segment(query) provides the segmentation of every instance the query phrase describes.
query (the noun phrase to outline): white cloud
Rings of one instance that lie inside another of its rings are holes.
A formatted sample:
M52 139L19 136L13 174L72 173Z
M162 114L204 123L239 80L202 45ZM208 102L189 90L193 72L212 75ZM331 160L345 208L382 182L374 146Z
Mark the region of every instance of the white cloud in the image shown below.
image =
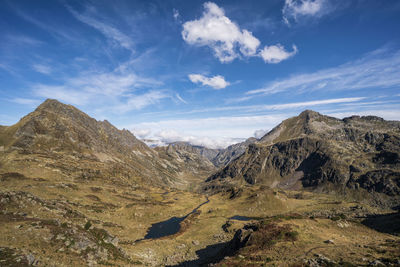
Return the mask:
M40 73L48 75L49 74L51 74L52 70L53 69L49 66L40 64L34 64L32 67L34 70Z
M290 20L298 21L304 17L319 17L331 11L331 7L329 4L328 0L285 0L284 6L282 10L283 16L284 21L288 24L290 24Z
M203 15L200 19L186 22L183 25L182 37L187 43L192 45L207 46L211 47L214 51L216 57L222 62L230 62L239 56L240 54L247 57L256 55L257 49L261 42L247 30L242 30L226 16L223 9L219 7L214 3L210 2L206 2L204 5L204 10ZM238 52L236 47L240 50Z
M267 132L268 134L268 131L261 129L257 130L256 130L253 135L255 138L259 139L265 135Z
M157 143L164 145L174 142L180 141L181 142L187 142L193 145L202 146L214 149L224 148L235 143L239 142L244 141L244 139L238 138L230 138L224 137L212 138L204 136L188 135L178 132L174 130L165 130L159 132L155 134L155 138L160 142Z
M202 85L206 85L211 87L217 90L225 88L230 85L230 83L226 81L224 77L220 75L215 76L210 78L202 75L200 74L191 74L187 76L190 78L188 79L194 83L201 83Z
M267 46L265 46L263 50L260 51L260 55L266 63L278 63L291 57L295 55L298 51L297 47L293 44L293 51L290 52L285 50L285 49L282 45L278 44L277 45Z
M151 131L150 129L131 129L132 133L137 137L143 139L150 135Z
M163 143L168 143L176 141L184 141L189 142L195 145L202 145L214 148L222 148L237 142L243 141L246 137L253 136L254 132L262 127L266 129L271 129L284 119L294 114L292 113L265 115L255 116L234 116L203 118L167 120L151 122L144 122L129 126L124 128L132 129L133 133L137 129L150 129L152 132L143 138L161 141Z
M400 87L400 81L400 51L391 52L385 49L381 49L373 52L366 55L361 59L343 64L336 67L324 69L311 73L299 74L293 75L287 78L275 81L268 84L263 88L249 91L245 94L248 96L257 97L261 94L268 95L286 91L294 93L298 93L322 90L327 91L331 90L336 91L344 90L348 91L372 88L383 88Z
M103 22L98 20L93 17L86 14L81 14L77 12L71 8L67 6L68 9L73 16L80 21L94 28L99 31L105 36L114 42L122 47L127 49L133 51L133 48L134 44L130 37L122 32L116 28Z

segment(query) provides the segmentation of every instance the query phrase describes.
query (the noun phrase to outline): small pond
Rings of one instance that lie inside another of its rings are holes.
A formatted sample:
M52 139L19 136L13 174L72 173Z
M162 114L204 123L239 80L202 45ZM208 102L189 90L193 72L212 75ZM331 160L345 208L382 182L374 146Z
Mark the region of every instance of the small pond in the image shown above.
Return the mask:
M228 219L234 220L245 221L249 221L257 218L251 217L242 216L238 215L236 215L231 217Z
M206 201L202 203L185 216L181 217L171 217L170 219L160 222L154 224L148 229L147 233L143 239L154 239L172 235L178 233L180 229L180 223L190 215L194 213L202 206L208 203L209 199L207 197L207 201Z

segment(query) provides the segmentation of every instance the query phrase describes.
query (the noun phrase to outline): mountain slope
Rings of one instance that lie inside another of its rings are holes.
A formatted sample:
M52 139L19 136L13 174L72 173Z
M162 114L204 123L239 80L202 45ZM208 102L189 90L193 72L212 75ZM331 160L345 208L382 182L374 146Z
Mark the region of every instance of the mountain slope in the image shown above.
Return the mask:
M205 188L208 189L230 184L264 184L274 187L293 189L309 188L317 190L330 190L357 189L362 188L371 192L378 192L393 196L400 194L400 162L399 158L400 146L400 122L388 121L372 116L361 117L357 116L346 118L342 120L322 115L316 112L306 110L298 116L284 121L255 143L250 145L244 154L207 179Z
M217 155L211 160L214 164L214 165L218 167L222 167L228 164L235 159L244 153L249 145L257 141L257 139L253 137L251 137L244 141L236 144L234 144L226 148L219 151Z
M184 151L192 154L196 154L210 161L215 158L218 153L221 150L217 149L212 149L202 146L192 145L187 142L175 142L171 143L167 146L166 147L169 152L180 152Z
M115 180L127 182L146 183L156 185L185 186L184 176L177 163L168 161L159 157L155 151L148 147L127 130L119 130L107 121L97 121L74 107L49 99L44 102L34 111L23 118L15 125L8 127L1 127L0 132L0 146L4 150L0 161L3 171L20 172L29 175L52 176L56 175L69 179L85 179L100 178L111 181Z
M197 185L206 177L207 177L216 171L217 169L214 165L209 159L214 157L217 154L218 150L210 149L204 147L191 145L185 142L176 142L163 147L155 147L154 149L158 154L160 158L168 162L172 162L181 172L185 174L184 180L192 184L189 186L192 188L197 187Z

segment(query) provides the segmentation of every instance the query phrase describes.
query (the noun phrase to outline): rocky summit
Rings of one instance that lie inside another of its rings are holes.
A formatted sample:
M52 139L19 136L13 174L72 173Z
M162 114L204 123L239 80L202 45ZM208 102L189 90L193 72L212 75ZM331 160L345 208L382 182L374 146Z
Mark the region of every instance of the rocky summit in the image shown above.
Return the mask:
M0 266L283 266L400 266L400 214L400 122L384 120L374 116L354 116L342 119L333 118L308 110L295 117L285 120L260 139L252 138L224 149L212 149L183 142L172 143L162 147L150 148L127 130L119 130L107 121L98 121L72 106L49 99L13 126L0 126Z

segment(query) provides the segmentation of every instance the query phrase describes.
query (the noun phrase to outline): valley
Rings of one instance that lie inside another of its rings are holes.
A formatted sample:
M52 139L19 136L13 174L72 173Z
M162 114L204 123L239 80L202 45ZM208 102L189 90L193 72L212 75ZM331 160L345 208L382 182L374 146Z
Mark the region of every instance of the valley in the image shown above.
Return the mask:
M148 187L136 188L125 185L104 185L101 180L84 183L64 183L28 177L2 176L1 180L1 234L2 260L8 260L10 265L24 262L40 266L67 266L84 264L93 265L150 265L189 266L223 260L219 265L277 264L292 265L321 260L321 255L336 263L345 262L357 265L368 264L377 260L395 264L399 254L400 241L398 224L400 216L389 210L384 210L357 202L347 201L340 197L313 193L267 189L258 187L244 189L240 196L230 200L230 193L209 196L209 202L205 203L205 196L178 190L166 190ZM241 229L248 224L263 224L290 227L290 231L296 236L296 240L275 240L267 235L261 236L272 240L266 247L244 242L246 237L238 237L239 231L242 235L251 234ZM155 224L172 218L184 218L180 223L180 229L165 236L156 236L147 231ZM372 214L382 216L393 216L388 223L398 228L386 233L365 223ZM3 253L4 248L11 249L17 256ZM230 218L238 215L252 217L238 220ZM191 213L196 206L196 211Z
M214 151L179 143L153 149L148 147L127 130L119 130L106 121L97 121L72 106L63 104L55 100L47 100L15 125L0 128L0 266L196 266L212 264L222 266L400 266L400 203L399 122L388 122L376 117L356 117L340 120L309 111L287 120L258 140L251 139L223 150Z

